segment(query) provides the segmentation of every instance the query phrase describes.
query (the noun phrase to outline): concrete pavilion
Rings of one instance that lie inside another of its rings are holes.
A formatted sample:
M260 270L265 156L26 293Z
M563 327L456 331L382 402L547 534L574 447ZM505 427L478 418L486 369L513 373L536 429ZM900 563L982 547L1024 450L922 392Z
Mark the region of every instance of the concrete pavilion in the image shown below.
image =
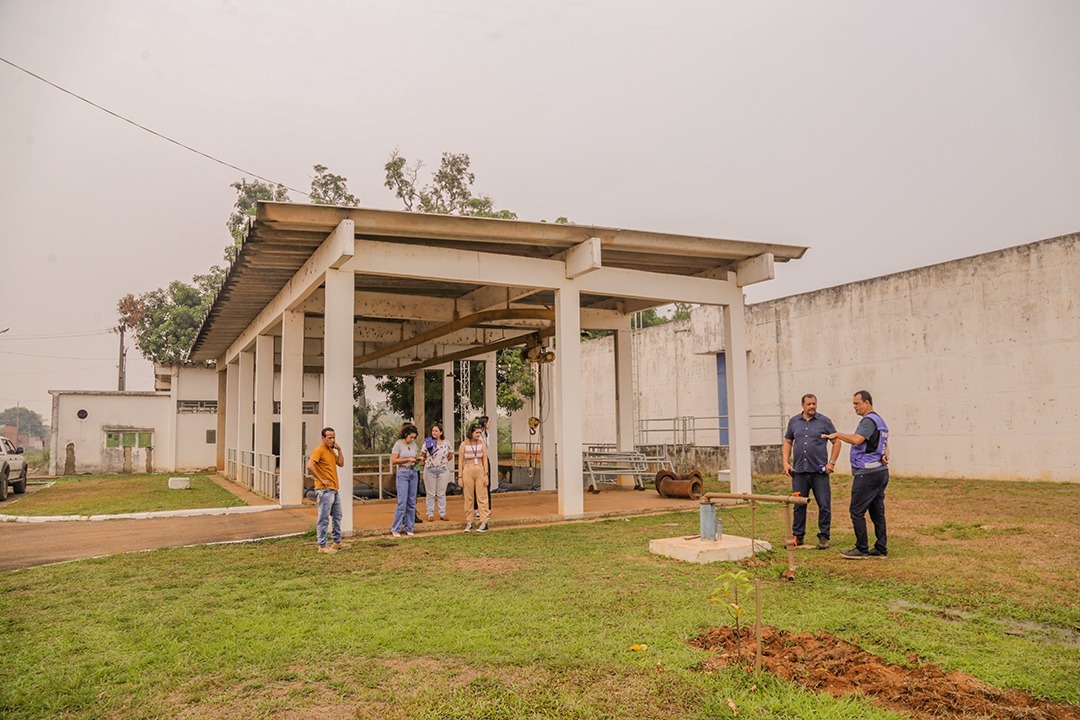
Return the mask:
M354 374L422 375L425 370L449 371L454 360L470 359L488 362L486 377L493 378L496 350L554 343L556 362L540 366L553 406L541 428L541 489L558 489L559 514L571 518L583 515L580 331L587 329L615 331L618 448L633 450L630 313L676 301L723 307L732 492L750 492L750 442L743 286L774 278L774 264L803 257L804 247L596 227L287 203L259 203L254 221L188 353L192 361L216 361L219 372L218 465L233 479L245 469L271 479L276 462L272 454L273 397L280 397L280 503L286 506L301 504L303 484L301 445L302 374L322 373L322 422L336 428L344 455L352 456L352 411ZM343 502L343 530L353 532L353 503ZM484 389L489 416L495 416L494 383ZM443 397L444 417L453 417L453 397ZM343 490L352 486L348 467L340 469Z

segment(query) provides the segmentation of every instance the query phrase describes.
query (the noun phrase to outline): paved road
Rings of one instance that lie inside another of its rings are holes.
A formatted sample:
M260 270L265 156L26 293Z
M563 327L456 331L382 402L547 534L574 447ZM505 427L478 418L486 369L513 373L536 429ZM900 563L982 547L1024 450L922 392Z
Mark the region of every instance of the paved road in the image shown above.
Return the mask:
M0 546L5 549L0 555L0 571L5 571L91 557L166 547L174 547L217 542L256 539L305 532L315 524L315 509L306 507L245 514L189 517L71 522L27 523L0 522Z
M229 515L213 515L190 517L32 523L20 522L0 522L0 572L73 560L160 548L265 538L307 532L315 526L316 510L312 504L299 507ZM654 491L613 490L604 491L597 495L585 493L585 519L677 511L696 511L698 503L685 499L660 498ZM493 495L493 530L514 526L551 524L566 521L558 515L557 495L553 492L519 492ZM368 537L388 534L395 506L395 500L354 502L355 536ZM449 522L424 523L416 527L419 535L435 532L461 532L465 516L461 497L452 497L448 504ZM263 504L267 502L224 480L218 481L251 504ZM419 505L423 513L424 502L421 498Z

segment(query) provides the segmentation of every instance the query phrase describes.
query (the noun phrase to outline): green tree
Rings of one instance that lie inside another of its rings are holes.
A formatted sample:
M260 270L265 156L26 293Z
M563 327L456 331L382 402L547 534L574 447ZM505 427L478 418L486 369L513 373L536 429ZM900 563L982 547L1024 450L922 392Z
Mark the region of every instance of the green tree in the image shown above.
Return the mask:
M516 219L517 215L513 211L496 209L490 196L473 194L472 186L476 176L470 171L471 159L467 153L443 153L439 167L432 175L430 183L419 185L419 174L424 165L418 160L412 164L395 149L384 167L385 175L384 185L393 191L402 202L406 210L437 214L449 214L506 219Z
M496 208L494 200L490 196L473 194L475 175L471 170L471 159L466 153L443 153L439 167L425 184L421 184L420 173L424 166L420 160L411 163L395 148L384 166L384 183L403 203L405 210L439 214L451 214L512 220L518 217L513 211ZM521 408L534 391L532 369L521 359L517 348L497 351L497 404L503 411L512 412ZM386 394L390 407L404 417L413 418L413 379L386 375L378 380L377 387ZM425 398L435 398L425 402L425 417L430 418L441 416L442 374L428 374L425 386ZM463 363L470 375L468 384L474 396L467 399L467 404L473 407L483 407L482 378L483 363ZM461 398L461 372L455 375L455 398ZM456 415L460 424L462 408L457 406ZM564 217L555 222L568 222Z
M46 433L42 417L30 408L24 407L10 407L0 412L0 425L7 424L18 427L20 434L44 438Z
M312 179L309 198L312 203L345 207L358 207L360 203L357 197L350 193L347 186L347 178L329 172L327 167L317 163L313 168L316 176Z
M263 201L289 202L290 198L285 187L281 185L273 185L256 180L250 181L242 179L230 185L237 193L237 198L233 210L228 219L226 224L233 241L225 250L225 261L230 262L234 259L251 220L255 215L257 203Z
M120 324L133 332L136 346L143 357L152 362L171 364L182 362L224 277L224 269L214 265L207 274L194 276L192 285L177 280L164 287L138 295L129 294L120 299L117 306Z

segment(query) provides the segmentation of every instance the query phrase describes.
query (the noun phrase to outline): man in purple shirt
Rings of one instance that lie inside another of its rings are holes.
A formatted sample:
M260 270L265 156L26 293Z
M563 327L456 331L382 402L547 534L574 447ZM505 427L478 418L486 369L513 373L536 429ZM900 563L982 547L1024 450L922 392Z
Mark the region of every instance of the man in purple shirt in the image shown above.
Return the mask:
M792 492L803 497L809 497L811 492L818 507L818 538L817 549L822 550L829 548L831 521L831 491L829 475L833 472L841 447L840 440L832 439L833 446L826 456L828 442L824 436L836 432L833 422L827 417L817 412L817 399L812 393L802 396L802 412L789 420L782 448L783 471L792 478ZM793 518L792 533L797 546L803 546L807 511L807 505L795 505Z

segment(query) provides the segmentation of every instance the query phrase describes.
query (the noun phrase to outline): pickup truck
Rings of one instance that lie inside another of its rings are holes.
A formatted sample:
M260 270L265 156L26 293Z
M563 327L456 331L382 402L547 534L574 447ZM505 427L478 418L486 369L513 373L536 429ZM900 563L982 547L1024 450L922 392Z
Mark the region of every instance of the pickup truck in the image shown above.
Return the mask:
M7 500L9 488L17 494L25 493L27 485L27 468L23 453L23 448L17 447L7 439L0 437L0 501Z

